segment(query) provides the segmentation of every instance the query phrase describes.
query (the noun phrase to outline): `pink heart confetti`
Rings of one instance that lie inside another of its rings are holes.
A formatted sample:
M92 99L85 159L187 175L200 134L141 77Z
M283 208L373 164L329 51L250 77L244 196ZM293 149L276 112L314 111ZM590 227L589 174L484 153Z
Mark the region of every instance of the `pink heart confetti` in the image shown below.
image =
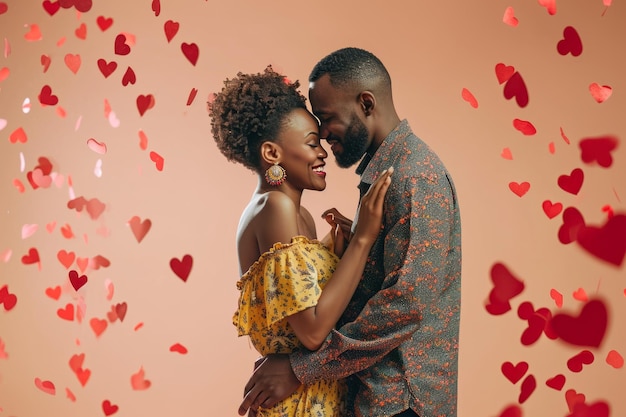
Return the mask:
M579 288L575 291L574 291L572 295L575 300L584 302L588 301L588 297L586 292L583 288Z
M89 323L89 324L97 338L98 337L106 330L108 324L106 320L104 320L96 318L92 318Z
M38 25L37 24L33 24L29 26L29 31L24 36L24 38L28 41L38 41L42 39L43 38L40 30Z
M74 305L70 303L69 303L63 308L59 308L57 311L57 316L64 320L71 321L75 320L74 319L75 314Z
M143 390L148 389L151 385L151 381L145 379L145 372L142 366L137 373L131 375L131 386L133 390Z
M512 27L516 27L519 23L518 19L515 17L515 13L513 7L508 6L505 10L503 18L503 22L508 25Z
M466 88L462 88L462 95L461 93L463 100L464 100L469 103L471 107L476 108L478 108L478 102L474 95Z
M41 379L37 377L34 381L36 387L45 393L52 395L56 395L56 391L54 383L48 380L41 380Z
M549 15L555 15L556 13L556 0L538 0L539 4L546 9Z
M81 23L81 25L75 30L75 34L77 38L84 40L86 39L87 35L87 27L85 23Z
M103 155L106 154L107 150L106 144L103 142L99 142L95 139L91 138L87 140L87 145L89 149L96 153Z
M164 158L160 155L157 153L153 151L151 151L149 155L151 160L155 163L156 169L159 171L163 171L164 163Z
M22 239L25 239L33 235L38 229L38 225L36 224L25 224L22 226L22 230L21 235Z
M553 300L558 308L561 308L563 305L563 296L560 292L555 289L551 289L550 292L550 296Z
M511 77L515 72L515 68L512 66L508 66L502 63L498 63L497 65L496 63L495 70L496 74L499 84L502 84L509 80Z
M150 229L152 224L150 219L146 219L142 221L139 216L133 216L128 223L138 243L142 241Z
M607 85L600 85L594 82L589 85L589 89L590 93L594 99L598 103L602 103L608 99L612 94L612 88Z
M508 160L513 160L513 156L511 151L510 148L504 148L501 153L501 157Z
M610 350L607 355L606 358L606 363L616 369L621 369L624 365L624 359L620 353L615 350Z

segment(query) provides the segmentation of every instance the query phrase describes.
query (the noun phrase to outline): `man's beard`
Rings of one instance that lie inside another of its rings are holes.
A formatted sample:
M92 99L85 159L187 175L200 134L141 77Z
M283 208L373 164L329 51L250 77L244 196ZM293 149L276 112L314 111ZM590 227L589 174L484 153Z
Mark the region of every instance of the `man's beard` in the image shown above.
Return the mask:
M347 168L359 162L365 153L368 147L368 143L369 133L366 126L361 121L356 114L353 113L348 127L347 128L344 136L340 143L344 151L335 155L338 166L343 168Z

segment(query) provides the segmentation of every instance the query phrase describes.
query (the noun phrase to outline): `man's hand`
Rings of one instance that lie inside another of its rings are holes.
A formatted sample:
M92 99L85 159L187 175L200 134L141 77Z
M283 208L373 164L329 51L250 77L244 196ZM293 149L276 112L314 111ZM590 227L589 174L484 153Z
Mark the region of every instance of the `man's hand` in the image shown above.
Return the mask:
M257 361L256 369L246 385L244 392L244 398L239 408L238 412L241 416L245 415L248 410L256 411L259 406L266 408L270 408L293 393L301 384L293 372L291 366L288 356L281 354L273 354L266 357L260 363Z
M351 234L352 220L345 217L334 207L323 212L322 216L327 222L327 223L333 227L335 254L340 257L341 257L351 238Z

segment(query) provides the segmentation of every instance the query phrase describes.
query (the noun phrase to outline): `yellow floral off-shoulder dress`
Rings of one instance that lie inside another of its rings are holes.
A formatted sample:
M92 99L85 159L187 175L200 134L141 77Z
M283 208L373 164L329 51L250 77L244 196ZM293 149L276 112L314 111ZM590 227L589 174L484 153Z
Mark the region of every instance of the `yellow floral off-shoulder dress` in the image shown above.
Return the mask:
M233 323L237 328L239 336L248 335L253 345L262 356L272 353L289 353L302 346L286 320L288 316L316 305L322 290L332 275L338 261L337 256L325 245L319 241L298 236L293 238L290 243L276 243L271 250L265 253L254 263L237 284L240 294L238 309L233 318ZM303 385L288 398L269 409L259 408L257 417L340 417L345 415L345 387L342 381L319 381L311 385Z

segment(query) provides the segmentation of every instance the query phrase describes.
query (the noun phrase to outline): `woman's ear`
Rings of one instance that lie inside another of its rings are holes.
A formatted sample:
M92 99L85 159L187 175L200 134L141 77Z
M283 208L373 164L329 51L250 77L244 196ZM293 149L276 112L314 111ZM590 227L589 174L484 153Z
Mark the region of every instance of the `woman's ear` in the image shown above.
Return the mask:
M282 151L281 147L276 142L266 141L261 144L260 150L260 154L261 162L269 165L273 165L280 162Z
M365 116L370 116L374 110L376 103L376 98L372 92L367 90L360 93L359 98L359 103L363 112Z

